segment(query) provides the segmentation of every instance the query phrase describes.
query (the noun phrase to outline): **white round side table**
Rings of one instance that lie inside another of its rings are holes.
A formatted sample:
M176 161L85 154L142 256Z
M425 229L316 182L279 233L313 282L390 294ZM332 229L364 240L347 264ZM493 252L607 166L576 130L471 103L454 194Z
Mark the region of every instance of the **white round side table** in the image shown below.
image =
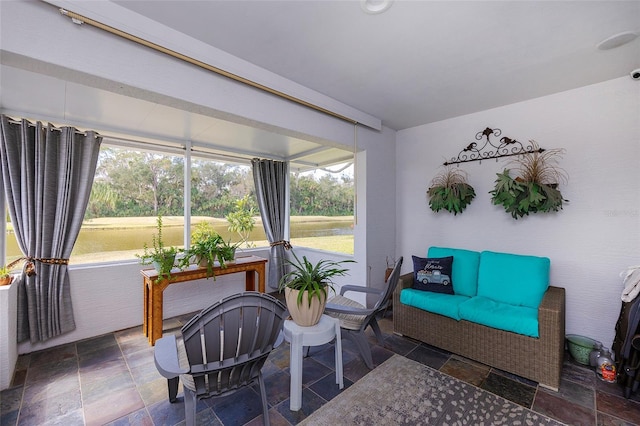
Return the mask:
M284 337L290 344L290 410L297 411L301 408L302 402L302 375L303 347L316 346L331 342L335 337L335 360L336 382L342 390L344 386L343 377L342 350L341 341L340 323L338 319L323 314L318 324L314 326L306 327L299 326L292 320L285 320L284 325Z

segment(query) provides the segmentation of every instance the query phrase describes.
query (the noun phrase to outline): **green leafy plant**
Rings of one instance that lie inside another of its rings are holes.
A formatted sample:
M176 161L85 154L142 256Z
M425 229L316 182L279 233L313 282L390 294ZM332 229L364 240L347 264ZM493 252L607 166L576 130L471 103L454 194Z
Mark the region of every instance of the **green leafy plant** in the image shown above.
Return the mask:
M206 265L207 271L207 276L215 276L213 269L217 260L221 268L226 268L226 261L230 261L234 259L235 251L239 245L230 241L226 241L216 232L212 230L204 232L201 228L197 234L196 239L192 233L191 244L188 249L183 250L183 256L180 260L179 265L182 268L188 267L192 260L197 264Z
M228 222L228 231L238 233L241 239L241 243L245 244L248 248L252 245L248 242L251 232L255 226L255 218L256 212L250 204L249 194L244 196L244 197L237 200L235 204L235 210L225 216Z
M427 191L430 207L434 212L438 212L443 209L455 214L462 213L467 206L474 198L476 194L474 188L467 183L467 176L465 172L459 169L448 166L432 180L431 186Z
M0 278L7 278L11 276L11 274L9 269L6 265L2 265L4 266L0 267Z
M236 250L240 247L241 243L232 243L231 240L227 241L223 240L220 244L219 250L222 257L223 261L233 261L235 257Z
M172 246L168 247L164 247L163 234L162 235L163 226L162 216L158 215L156 222L157 233L152 236L152 248L148 247L147 243L144 243L143 248L144 251L142 255L136 255L140 260L141 264L146 265L153 264L158 274L157 280L166 279L171 279L170 272L174 265L176 256L178 252L177 248Z
M201 221L195 225L191 233L190 242L193 243L206 239L206 238L218 236L218 234L214 227L211 223L205 221Z
M3 265L0 269L0 286L10 284L12 280L13 279L8 266L7 265Z
M334 290L333 284L333 278L339 276L344 276L350 270L341 266L346 263L353 263L353 260L334 261L328 260L321 260L315 264L311 263L304 255L301 261L293 251L291 251L295 260L286 260L287 264L291 266L291 270L282 277L279 283L279 289L281 293L286 287L299 291L297 298L297 304L301 306L303 298L304 291L308 291L308 302L311 306L311 300L315 297L321 298L323 295L325 299L328 295L328 288Z
M561 149L555 149L524 154L509 163L515 165L514 171L519 175L513 179L510 174L511 169L505 169L502 173L498 173L493 190L489 192L492 196L492 202L496 205L502 205L506 211L516 220L531 213L558 211L562 209L563 202L567 202L558 188L560 183L565 183L568 179L566 172L557 165L559 159L565 151ZM531 141L535 148L539 148L535 141Z

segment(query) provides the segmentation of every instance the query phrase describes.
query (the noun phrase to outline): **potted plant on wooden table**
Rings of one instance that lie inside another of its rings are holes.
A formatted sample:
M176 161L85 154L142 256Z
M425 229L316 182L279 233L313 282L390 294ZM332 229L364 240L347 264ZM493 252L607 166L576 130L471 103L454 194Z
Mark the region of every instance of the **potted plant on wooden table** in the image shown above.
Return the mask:
M206 235L194 241L192 241L190 246L183 251L183 256L180 262L180 267L183 268L189 266L189 264L194 263L202 267L207 267L207 277L213 276L215 278L213 269L217 259L220 263L220 267L224 267L224 262L220 250L220 244L224 240L216 233Z
M255 247L255 243L249 242L250 235L254 228L256 221L254 217L257 213L251 204L251 200L248 194L236 201L234 210L225 216L228 223L228 230L231 232L235 232L240 236L241 242L237 245L245 244L246 247Z
M325 307L329 289L333 290L333 277L346 275L350 269L342 267L344 263L355 262L351 260L336 261L326 260L321 260L313 265L304 255L301 261L292 250L294 261L287 260L287 264L291 265L291 270L283 276L279 283L280 292L284 291L286 304L293 321L300 326L312 326L318 323Z
M5 265L1 267L0 268L0 286L11 284L13 277L10 272L9 267Z
M205 229L199 226L192 236L191 246L183 251L183 256L179 264L181 268L188 267L192 262L200 266L207 268L207 277L211 276L215 278L214 269L216 261L222 269L226 267L226 262L230 262L234 260L236 250L239 244L235 244L224 240L214 229Z
M564 152L563 148L562 149L539 150L521 155L509 163L515 166L514 171L518 174L514 179L510 175L510 169L505 169L502 173L498 173L494 188L491 192L493 204L503 206L506 212L511 214L515 220L530 213L558 211L562 208L563 202L568 202L563 197L559 189L559 184L564 183L568 180L566 172L557 165L559 159ZM537 150L538 146L534 141L530 141Z
M142 255L137 255L142 265L153 265L158 274L158 280L171 278L170 273L175 263L175 259L178 252L177 248L173 246L165 247L162 234L163 226L162 216L158 215L156 223L157 223L157 234L152 235L152 248L148 247L147 243L144 243L143 248L144 251Z
M231 240L227 241L222 240L219 246L220 254L222 258L223 263L229 262L233 262L235 258L236 250L240 247L241 243L240 242L236 243L232 243Z

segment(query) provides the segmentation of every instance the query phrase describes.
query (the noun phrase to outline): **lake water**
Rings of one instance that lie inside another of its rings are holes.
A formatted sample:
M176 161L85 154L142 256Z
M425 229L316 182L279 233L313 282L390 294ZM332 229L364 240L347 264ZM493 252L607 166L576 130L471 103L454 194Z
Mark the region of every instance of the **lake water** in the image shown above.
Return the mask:
M118 252L132 250L142 251L142 247L145 242L150 246L152 245L152 235L156 232L155 228L131 227L133 228L103 229L82 229L72 252L72 257L91 253ZM314 237L337 235L353 235L352 222L341 220L327 221L297 222L291 224L291 238ZM165 246L184 246L184 226L163 226L163 237ZM14 237L10 235L7 239L7 260L14 259L21 255ZM214 225L214 229L226 240L239 241L239 235L229 232L225 224ZM262 226L256 225L250 236L251 241L265 241L266 237Z

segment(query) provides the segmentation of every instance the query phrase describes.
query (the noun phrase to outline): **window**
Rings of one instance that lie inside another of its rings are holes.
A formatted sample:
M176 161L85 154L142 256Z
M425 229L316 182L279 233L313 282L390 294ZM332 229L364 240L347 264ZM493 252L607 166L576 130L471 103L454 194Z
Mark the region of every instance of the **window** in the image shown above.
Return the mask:
M183 247L185 230L184 205L184 171L185 157L181 154L161 153L103 144L99 158L90 200L83 225L70 260L71 264L93 263L109 261L130 260L143 252L144 243L150 246L157 231L156 225L158 214L162 215L164 245ZM237 202L246 197L249 211L253 212L254 229L247 235L248 241L241 247L267 246L265 234L260 222L253 187L251 171L248 165L227 164L209 159L192 157L190 198L191 206L191 232L205 222L228 241L238 242L242 239L240 232L230 231L226 216L237 211Z
M191 167L191 218L192 234L200 226L210 226L227 241L241 243L240 248L260 247L268 245L265 233L261 221L256 199L252 174L250 166L228 164L200 158L192 158Z
M103 142L84 222L70 258L71 265L135 259L136 254L142 254L144 243L151 245L158 215L163 215L163 244L182 247L184 243L184 177L185 157L181 151L161 152L113 145ZM258 208L250 165L230 164L208 158L199 157L193 154L189 165L191 169L190 202L191 208L191 231L205 223L221 235L225 240L242 243L241 248L264 247L268 245ZM353 254L353 167L338 173L322 172L292 173L290 179L291 221L290 232L293 245ZM7 213L6 250L7 263L21 256Z
M151 244L152 236L156 231L156 222L158 214L163 216L163 238L165 245L183 246L184 222L184 198L183 194L184 182L184 156L170 154L116 147L103 144L99 157L91 195L85 216L85 220L70 258L70 264L91 263L135 258L135 254L141 254L144 242Z
M354 188L352 165L337 166L337 172L323 171L319 170L303 173L291 173L290 180L290 237L292 245L296 245L349 254L353 254L354 250L353 224Z

